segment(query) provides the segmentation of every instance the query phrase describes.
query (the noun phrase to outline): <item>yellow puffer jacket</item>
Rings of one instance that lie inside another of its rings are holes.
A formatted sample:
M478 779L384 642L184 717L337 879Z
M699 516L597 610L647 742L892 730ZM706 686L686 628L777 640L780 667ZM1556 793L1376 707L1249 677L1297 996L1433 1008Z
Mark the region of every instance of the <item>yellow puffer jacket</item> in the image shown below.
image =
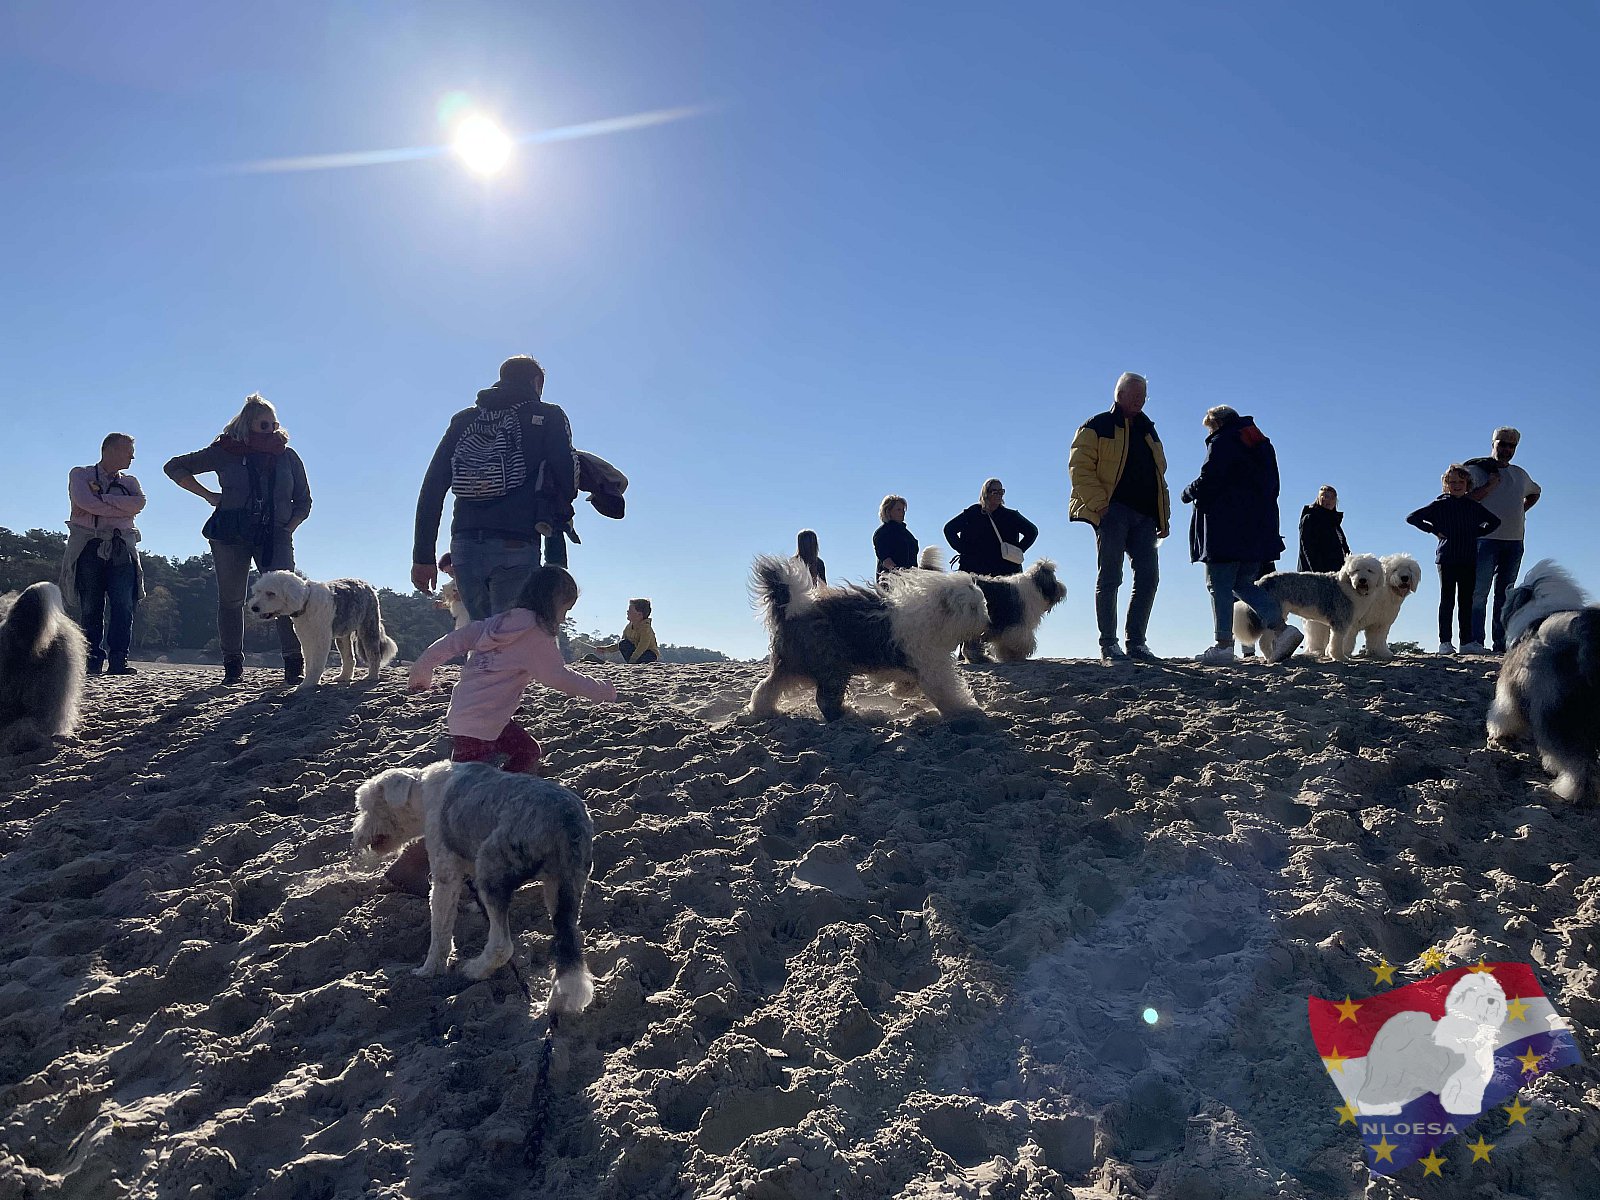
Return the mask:
M1165 478L1167 466L1163 448L1152 421L1141 413L1124 423L1114 406L1110 411L1098 414L1080 428L1072 443L1069 459L1070 490L1069 519L1097 525L1120 481L1128 458L1129 430L1136 436L1144 436L1153 454L1159 486L1158 505L1158 536L1167 537L1170 531L1170 498Z

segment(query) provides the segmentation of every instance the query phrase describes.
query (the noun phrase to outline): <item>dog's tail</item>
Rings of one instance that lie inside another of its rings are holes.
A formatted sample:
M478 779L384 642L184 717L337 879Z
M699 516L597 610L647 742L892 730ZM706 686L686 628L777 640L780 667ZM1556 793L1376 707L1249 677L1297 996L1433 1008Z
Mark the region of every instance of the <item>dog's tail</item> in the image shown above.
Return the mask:
M395 642L380 625L381 650L379 666L387 666L398 656L398 647Z
M774 556L763 555L755 559L750 586L753 601L758 607L769 630L775 632L784 621L801 615L813 606L809 571L802 564Z
M5 620L5 630L8 640L30 659L37 659L45 653L58 628L65 619L61 592L54 583L42 582L28 587L17 596Z
M1577 652L1579 671L1592 687L1600 684L1600 608L1585 607L1573 619L1572 631L1577 641Z
M944 572L944 547L939 545L930 545L922 549L919 556L919 567L924 570Z
M555 967L555 980L546 1010L553 1013L574 1013L583 1011L593 999L594 991L593 979L586 964L579 923L583 880L576 878L564 878L554 885L558 891L552 914L553 935L552 956Z
M1235 601L1233 609L1233 631L1235 639L1242 645L1254 645L1260 641L1266 627L1254 609L1242 601Z

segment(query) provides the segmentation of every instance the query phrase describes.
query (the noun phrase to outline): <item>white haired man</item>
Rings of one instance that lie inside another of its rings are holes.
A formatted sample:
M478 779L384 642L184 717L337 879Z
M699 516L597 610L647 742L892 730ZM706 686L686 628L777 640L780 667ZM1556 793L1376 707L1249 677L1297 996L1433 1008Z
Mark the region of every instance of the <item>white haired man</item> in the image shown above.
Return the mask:
M1509 426L1495 429L1492 439L1492 459L1468 462L1475 488L1469 494L1501 521L1496 529L1478 540L1475 586L1472 599L1472 641L1461 647L1462 653L1489 654L1486 635L1492 633L1494 654L1503 654L1506 650L1503 610L1508 591L1516 582L1524 553L1525 513L1538 502L1542 490L1523 468L1511 464L1520 442L1520 431ZM1492 588L1493 598L1492 622L1487 611Z
M1145 638L1159 580L1158 540L1169 535L1170 498L1165 478L1166 458L1153 422L1142 412L1148 395L1145 377L1129 372L1117 379L1112 408L1085 421L1074 437L1069 458L1070 491L1069 518L1095 527L1097 550L1096 612L1102 661L1110 663L1130 658L1155 660ZM1133 585L1126 621L1127 653L1117 643L1117 601L1125 555L1132 563Z

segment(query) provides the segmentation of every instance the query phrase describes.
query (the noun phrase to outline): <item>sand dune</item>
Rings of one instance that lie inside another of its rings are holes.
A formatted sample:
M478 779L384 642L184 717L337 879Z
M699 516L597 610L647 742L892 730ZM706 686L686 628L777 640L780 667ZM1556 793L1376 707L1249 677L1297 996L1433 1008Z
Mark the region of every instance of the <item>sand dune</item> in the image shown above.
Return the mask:
M1041 662L971 672L988 724L956 730L879 693L855 697L867 718L824 727L810 705L770 724L734 724L759 668L731 665L607 670L638 702L604 710L543 692L528 711L559 779L587 795L599 833L584 922L599 983L594 1008L549 1032L505 970L486 982L412 977L427 945L424 902L388 892L347 854L354 785L381 767L441 756L443 694L408 699L396 671L373 689L329 687L299 703L251 687L225 691L183 670L92 682L78 740L0 764L0 1197L688 1196L1273 1197L1435 1194L1574 1198L1600 1196L1600 1074L1592 1063L1600 1006L1600 818L1554 799L1536 762L1480 748L1493 668L1479 661L1403 663L1220 670ZM1443 1186L1412 1179L1368 1187L1362 1154L1307 1034L1305 996L1371 992L1370 963L1409 963L1430 944L1461 960L1529 960L1591 1059L1535 1084L1526 1128L1486 1116L1493 1162L1453 1151ZM518 959L543 1000L550 930L535 888L517 899ZM484 922L463 912L462 948L476 952Z

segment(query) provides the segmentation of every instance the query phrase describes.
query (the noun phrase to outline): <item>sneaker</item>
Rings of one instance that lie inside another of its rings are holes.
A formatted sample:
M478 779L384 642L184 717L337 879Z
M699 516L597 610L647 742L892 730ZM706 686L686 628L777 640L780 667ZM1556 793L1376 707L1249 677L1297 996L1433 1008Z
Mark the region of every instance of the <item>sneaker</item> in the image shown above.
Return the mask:
M1460 654L1483 655L1490 653L1487 646L1480 642L1470 642L1461 644L1460 650Z
M1234 647L1231 643L1226 645L1214 645L1196 657L1197 661L1204 665L1232 665L1235 661Z
M1136 643L1130 642L1127 648L1127 657L1134 660L1150 662L1160 661L1160 657L1153 652L1146 643L1140 642Z
M1128 656L1116 642L1101 644L1100 653L1102 662L1107 663L1124 662L1128 660Z
M1255 644L1245 644L1240 649L1240 653L1243 658L1251 658L1255 657L1257 653L1257 649Z
M1271 653L1266 656L1266 661L1273 663L1281 662L1289 658L1301 644L1304 636L1301 630L1293 626L1287 626L1278 632Z
M126 676L137 675L137 669L124 662L123 663L111 665L107 671L108 675Z
M295 654L284 656L284 686L293 686L302 682L304 678L304 660L302 655Z
M223 660L224 674L222 682L226 685L236 684L242 682L244 670L244 661L242 656L229 656Z
M1436 651L1437 654L1444 655L1452 655L1456 653L1456 647L1451 643L1442 641Z

